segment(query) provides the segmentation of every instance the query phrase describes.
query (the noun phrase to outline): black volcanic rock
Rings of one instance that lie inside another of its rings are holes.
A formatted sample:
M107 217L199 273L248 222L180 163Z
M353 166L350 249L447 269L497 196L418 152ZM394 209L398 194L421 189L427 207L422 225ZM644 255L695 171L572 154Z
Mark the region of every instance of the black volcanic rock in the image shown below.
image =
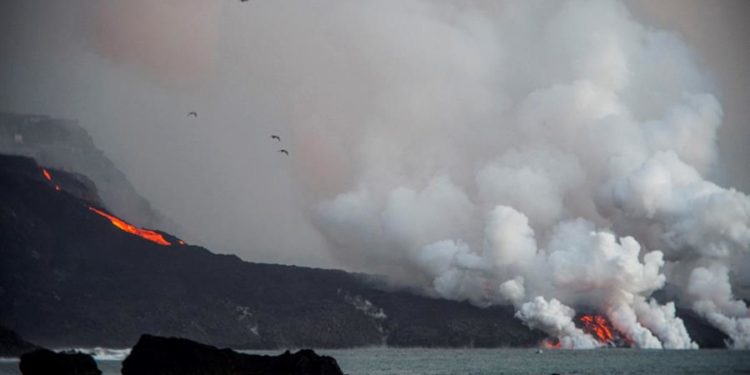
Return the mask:
M299 375L343 375L335 359L327 356L320 356L311 350L301 350L295 353L286 352L278 356L252 355L238 353L229 349L222 349L181 338L171 338L143 335L123 363L122 375L168 375L172 374L191 375L239 375L246 374L267 375L276 374Z
M531 331L513 317L514 311L510 306L479 308L469 304L418 296L408 292L378 287L365 276L339 271L245 262L233 255L218 255L198 246L182 245L162 246L118 229L108 220L89 210L86 201L64 189L58 191L42 176L41 169L32 159L0 155L0 319L0 323L36 343L50 347L98 346L128 347L144 332L186 338L218 346L245 349L272 349L290 347L350 347L374 345L448 347L534 346L544 337L539 332Z
M691 338L703 349L711 348L715 349L727 347L726 343L730 340L729 336L718 330L709 324L706 320L699 317L698 314L691 310L682 308L678 308L676 314L682 319Z
M13 331L0 326L0 357L17 357L24 353L29 352L38 348L37 346L24 340L17 334Z
M58 353L45 349L41 349L21 355L19 367L23 375L101 375L102 372L99 370L93 358L89 355L81 353Z
M233 255L218 255L200 247L176 244L173 237L166 235L172 246L162 246L123 231L88 209L88 201L63 189L58 191L42 177L41 170L33 159L0 155L0 319L0 323L38 344L50 347L94 346L125 347L136 341L143 332L186 338L218 346L245 349L272 349L288 347L352 347L377 345L435 347L481 347L536 346L545 336L522 325L511 306L478 307L468 304L419 296L403 290L389 290L374 283L372 277L331 270L245 262ZM726 336L693 315L684 320L690 333L702 347L721 345Z

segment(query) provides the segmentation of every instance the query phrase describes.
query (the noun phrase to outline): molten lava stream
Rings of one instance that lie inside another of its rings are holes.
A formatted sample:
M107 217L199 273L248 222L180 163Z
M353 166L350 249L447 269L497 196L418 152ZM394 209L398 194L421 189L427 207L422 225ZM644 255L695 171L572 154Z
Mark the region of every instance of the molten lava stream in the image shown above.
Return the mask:
M44 168L42 168L42 173L45 179L50 182L53 182L52 176L48 170ZM53 188L57 191L61 191L61 189L59 185L55 184Z
M597 315L583 315L580 319L584 326L586 330L594 335L597 339L599 341L603 343L612 343L614 340L614 336L611 329L608 321L603 316Z
M92 211L110 220L111 223L116 227L126 232L133 234L160 245L167 246L172 245L162 235L154 231L145 229L138 228L114 216L90 206L88 208Z

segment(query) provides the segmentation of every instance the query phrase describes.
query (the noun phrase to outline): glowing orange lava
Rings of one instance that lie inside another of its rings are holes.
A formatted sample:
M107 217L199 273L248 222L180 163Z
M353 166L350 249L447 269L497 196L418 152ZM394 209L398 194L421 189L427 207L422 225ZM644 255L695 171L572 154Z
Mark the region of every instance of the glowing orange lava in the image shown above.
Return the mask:
M559 349L561 348L561 344L559 340L555 339L547 339L542 342L542 344L543 348L548 349Z
M126 232L133 234L160 245L168 246L172 245L162 235L154 231L145 229L138 228L114 216L90 206L88 208L92 211L110 220L113 225Z
M584 326L584 330L595 336L597 340L603 343L610 343L614 341L614 336L610 327L609 323L605 317L598 315L583 315L580 319Z
M116 227L122 230L163 246L173 245L165 239L162 235L157 232L151 230L139 228L103 211L88 205L88 209L110 220L111 223ZM45 179L50 182L54 182L51 173L46 169L42 167L42 173ZM54 188L57 192L62 190L59 185L55 184ZM179 240L180 245L185 245L185 241Z
M42 167L42 171L43 175L47 181L52 182L53 182L52 176L51 175L49 171L43 168ZM57 191L61 191L61 189L59 185L55 184L53 188Z

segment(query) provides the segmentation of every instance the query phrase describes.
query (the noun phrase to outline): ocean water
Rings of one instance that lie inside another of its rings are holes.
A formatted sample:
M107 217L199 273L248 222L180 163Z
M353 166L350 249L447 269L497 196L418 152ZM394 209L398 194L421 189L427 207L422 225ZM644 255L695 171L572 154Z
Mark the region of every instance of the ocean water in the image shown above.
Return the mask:
M511 374L576 374L580 375L621 374L750 374L750 351L712 350L645 350L623 349L583 350L545 350L540 354L531 349L415 349L368 348L341 350L315 350L320 354L330 355L336 358L344 373L352 375L417 375L490 374L494 375ZM97 358L99 368L107 375L119 374L123 353L106 352ZM0 374L19 374L17 360L0 360ZM253 351L248 353L279 355L280 351Z

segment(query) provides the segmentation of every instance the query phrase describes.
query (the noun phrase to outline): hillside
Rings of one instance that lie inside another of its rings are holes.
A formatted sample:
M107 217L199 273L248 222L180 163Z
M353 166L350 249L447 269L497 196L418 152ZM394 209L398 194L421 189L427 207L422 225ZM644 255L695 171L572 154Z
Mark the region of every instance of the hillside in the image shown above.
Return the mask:
M235 256L214 254L204 248L188 245L165 233L155 232L171 245L165 246L123 231L90 207L106 212L93 185L82 176L48 168L49 180L33 159L13 156L0 156L0 281L0 323L31 341L48 347L75 346L130 347L142 333L184 337L214 345L242 348L317 347L342 347L375 345L408 346L468 346L483 347L536 345L543 337L537 332L531 331L514 318L512 307L479 308L468 304L428 298L401 291L389 291L378 287L373 278L339 271L245 262Z

